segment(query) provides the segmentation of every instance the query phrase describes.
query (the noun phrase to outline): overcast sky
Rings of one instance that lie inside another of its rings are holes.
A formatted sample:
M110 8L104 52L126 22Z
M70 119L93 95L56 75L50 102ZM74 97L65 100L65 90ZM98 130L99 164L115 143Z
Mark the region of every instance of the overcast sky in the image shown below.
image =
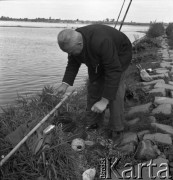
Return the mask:
M107 18L112 19L117 19L118 14L121 8L121 6L124 0L0 0L0 16L7 16L15 18L35 18L40 17L47 18L51 17L52 18L69 19L92 20L103 20ZM144 22L156 21L158 22L162 21L163 22L173 22L173 0L133 0L127 16L125 21ZM120 20L122 20L123 16L128 5L130 0L126 0L125 3L124 10L121 15Z

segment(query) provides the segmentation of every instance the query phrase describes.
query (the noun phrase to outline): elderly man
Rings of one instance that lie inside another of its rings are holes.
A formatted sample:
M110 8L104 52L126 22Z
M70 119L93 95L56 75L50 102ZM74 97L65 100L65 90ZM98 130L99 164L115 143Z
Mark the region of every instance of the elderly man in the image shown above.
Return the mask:
M110 113L109 128L111 131L111 137L114 139L120 138L124 129L124 96L125 92L124 77L125 71L128 67L131 61L132 55L132 48L131 43L125 34L109 26L98 24L81 27L74 30L70 29L66 29L62 31L58 34L58 43L60 47L63 51L68 53L68 62L62 83L58 89L58 93L65 93L69 85L72 86L81 64L82 63L86 64L88 68L89 80L88 91L87 104L87 108L86 125L87 129L92 128L94 124L101 124L101 120L103 119L103 115L106 108L109 107Z

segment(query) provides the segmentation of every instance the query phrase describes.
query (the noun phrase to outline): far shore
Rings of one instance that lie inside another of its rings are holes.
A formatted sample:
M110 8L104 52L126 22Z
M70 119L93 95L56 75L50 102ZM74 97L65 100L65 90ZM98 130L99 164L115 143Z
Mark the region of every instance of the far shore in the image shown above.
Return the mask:
M0 27L13 27L26 28L67 28L67 26L55 26L57 27L47 26L43 27L37 26L20 26L22 25L12 26L0 25ZM143 30L145 31L135 31L141 33L145 33L148 31ZM72 28L77 28L77 26L73 27L70 28L74 29Z
M42 21L30 20L26 21L22 20L4 20L0 19L0 27L14 27L37 28L65 28L69 25L74 25L74 28L79 25L79 26L89 24L103 24L108 25L115 26L116 22L112 22L98 21L67 21L69 20L61 21ZM151 24L149 23L128 22L124 22L123 25L130 26L148 26ZM46 26L38 26L42 23L43 23L47 24ZM121 22L119 22L118 21L117 26L120 26L121 24ZM21 23L25 23L23 24L15 25L14 23ZM39 24L35 26L32 26L32 22L34 24ZM47 25L50 24L54 24L54 26L49 26ZM26 25L27 23L31 23L30 25ZM56 27L55 23L56 24L58 25ZM8 22L9 22L9 24L8 26ZM11 23L13 23L14 24L10 24ZM3 23L4 21L4 25ZM73 26L72 27L73 29Z
M51 27L47 26L49 27L44 26L46 27L34 26L20 26L22 25L13 26L9 25L11 26L4 25L0 25L0 27L13 27L26 28L66 28L66 26L62 27L64 26L60 27L56 26L58 27L52 27L50 26ZM72 28L73 28L73 27L72 26Z
M0 23L0 27L11 27L26 28L68 28L66 27L70 28L69 27L73 29L80 27L83 25L89 25L89 23L66 23L67 24L63 23L55 23L60 26L39 26L35 25L37 26L28 25L24 24L25 25L14 25L8 24L10 25L3 24L5 25L1 24ZM122 25L129 26L150 26L148 25L144 25L138 24L140 25L134 24L124 24ZM140 33L144 33L147 31L136 31ZM101 23L103 24L112 26L110 25L115 25L113 24L109 24ZM30 23L39 23L37 22L27 22ZM15 23L20 22L18 21L14 21L17 22ZM44 22L39 22L42 23L46 23ZM119 23L117 26L119 27ZM22 22L24 21L20 21L21 22ZM53 24L55 24L54 22Z
M2 21L9 22L7 21L16 22L26 22L43 23L51 23L64 24L62 23L67 24L93 24L100 23L110 25L115 25L116 23L116 21L111 21L107 20L109 21L100 20L96 21L84 20L68 20L52 19L46 19L42 18L30 19L24 18L26 19L21 19L5 18L6 17L2 18L1 16L0 21L0 22ZM147 22L143 23L145 22L126 22L122 23L125 25L144 26L148 26L152 23ZM121 25L122 22L117 22L117 25ZM165 22L164 24L166 24Z

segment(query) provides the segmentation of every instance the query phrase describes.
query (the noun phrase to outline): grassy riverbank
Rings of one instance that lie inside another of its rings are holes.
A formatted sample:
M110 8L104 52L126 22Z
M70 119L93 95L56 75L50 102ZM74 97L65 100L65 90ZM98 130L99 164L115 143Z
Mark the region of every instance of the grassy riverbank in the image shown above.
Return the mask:
M168 43L171 49L173 49L173 23L169 23L169 24L166 29L166 33L168 37Z
M69 98L61 107L60 110L51 117L46 124L48 126L49 123L57 125L56 129L51 137L51 148L46 151L47 158L49 159L49 165L54 166L43 168L38 162L40 155L33 155L30 150L22 151L20 148L13 156L2 168L1 178L10 180L15 179L35 179L42 175L55 177L55 173L51 172L52 171L58 172L57 175L60 179L80 179L78 174L79 170L77 165L79 160L74 151L72 151L70 143L72 139L74 139L78 132L72 132L81 126L80 119L86 107L85 97L86 93L86 88L82 88L78 90L78 94ZM3 108L3 112L0 116L0 155L7 155L12 147L12 145L6 141L5 137L13 131L17 129L21 124L28 124L32 123L35 125L53 109L60 101L60 97L52 96L55 91L53 87L45 87L41 92L33 97L27 98L23 97L19 97L17 101L15 106ZM71 121L73 120L76 122L69 125L64 124L61 126L60 122L67 121ZM48 173L44 174L47 168ZM28 129L28 130L34 127L33 125Z
M71 142L75 137L86 138L86 134L83 130L85 123L83 119L85 115L86 105L86 100L87 88L85 86L78 89L76 94L72 95L48 121L44 127L48 126L50 124L57 125L50 135L49 142L48 141L49 147L43 151L39 151L35 155L32 150L32 142L28 141L26 143L27 149L23 150L22 147L2 166L0 178L6 180L33 180L44 180L54 179L67 180L81 180L81 174L88 168L95 167L97 171L96 179L99 179L99 158L111 154L121 156L120 168L125 162L136 162L133 156L135 154L124 155L115 149L111 150L103 145L107 140L101 138L102 134L104 138L104 128L101 132L89 134L89 140L96 142L95 146L93 147L88 146L84 151L76 152L71 149ZM53 96L56 90L52 87L46 87L38 94L29 98L23 97L19 97L15 105L6 107L0 115L0 153L1 157L8 154L13 147L6 139L6 136L18 128L21 124L25 124L28 132L31 129L44 117L59 103L61 98L57 96ZM157 37L163 34L162 30L153 38L150 34L156 33L150 29L147 36L136 44L133 49L133 58L131 64L126 73L126 87L125 108L126 114L130 107L153 101L154 97L153 95L147 93L145 89L140 85L141 79L136 64L140 63L143 68L147 69L149 68L153 69L158 68L162 58L157 52L161 45L161 38ZM141 114L141 113L134 116L126 116L127 122L137 116L141 118L140 122L133 126L126 126L126 131L136 132L151 129L150 124L147 119L148 114ZM157 120L161 122L165 117L167 120L167 124L171 124L171 116L160 115L156 115ZM35 134L31 137L37 139L37 134ZM102 145L98 143L102 141Z

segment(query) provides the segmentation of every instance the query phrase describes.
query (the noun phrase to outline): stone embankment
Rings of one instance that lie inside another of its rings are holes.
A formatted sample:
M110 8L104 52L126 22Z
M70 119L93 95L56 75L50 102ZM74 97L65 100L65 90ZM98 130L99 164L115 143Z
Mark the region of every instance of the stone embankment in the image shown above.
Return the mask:
M172 124L164 123L164 119L158 122L156 117L160 115L164 117L173 115L173 50L169 49L167 37L161 37L161 46L157 52L161 57L160 67L152 70L149 74L152 78L152 81L148 82L140 82L140 85L145 89L147 93L154 95L154 101L150 102L136 106L130 107L127 114L136 118L131 120L126 124L129 126L135 126L140 123L141 118L137 116L140 113L147 115L147 121L149 121L150 129L138 132L126 132L124 136L123 140L118 148L122 152L126 154L135 153L135 158L141 161L145 164L145 168L141 169L140 170L143 174L141 179L151 179L151 170L147 164L149 164L151 159L153 160L152 164L156 164L157 168L153 169L153 176L157 177L154 179L162 179L165 175L165 179L173 179L173 178L169 177L173 174L173 150L172 146L173 132L173 128ZM131 171L128 165L128 171L124 177L130 177L130 179L136 179L135 177L131 177ZM139 172L139 164L134 166L135 172ZM117 173L113 173L113 179L120 179L122 178L115 177ZM165 169L162 175L158 171ZM119 170L121 176L124 169ZM164 168L160 165L165 165ZM134 174L139 178L138 175Z

